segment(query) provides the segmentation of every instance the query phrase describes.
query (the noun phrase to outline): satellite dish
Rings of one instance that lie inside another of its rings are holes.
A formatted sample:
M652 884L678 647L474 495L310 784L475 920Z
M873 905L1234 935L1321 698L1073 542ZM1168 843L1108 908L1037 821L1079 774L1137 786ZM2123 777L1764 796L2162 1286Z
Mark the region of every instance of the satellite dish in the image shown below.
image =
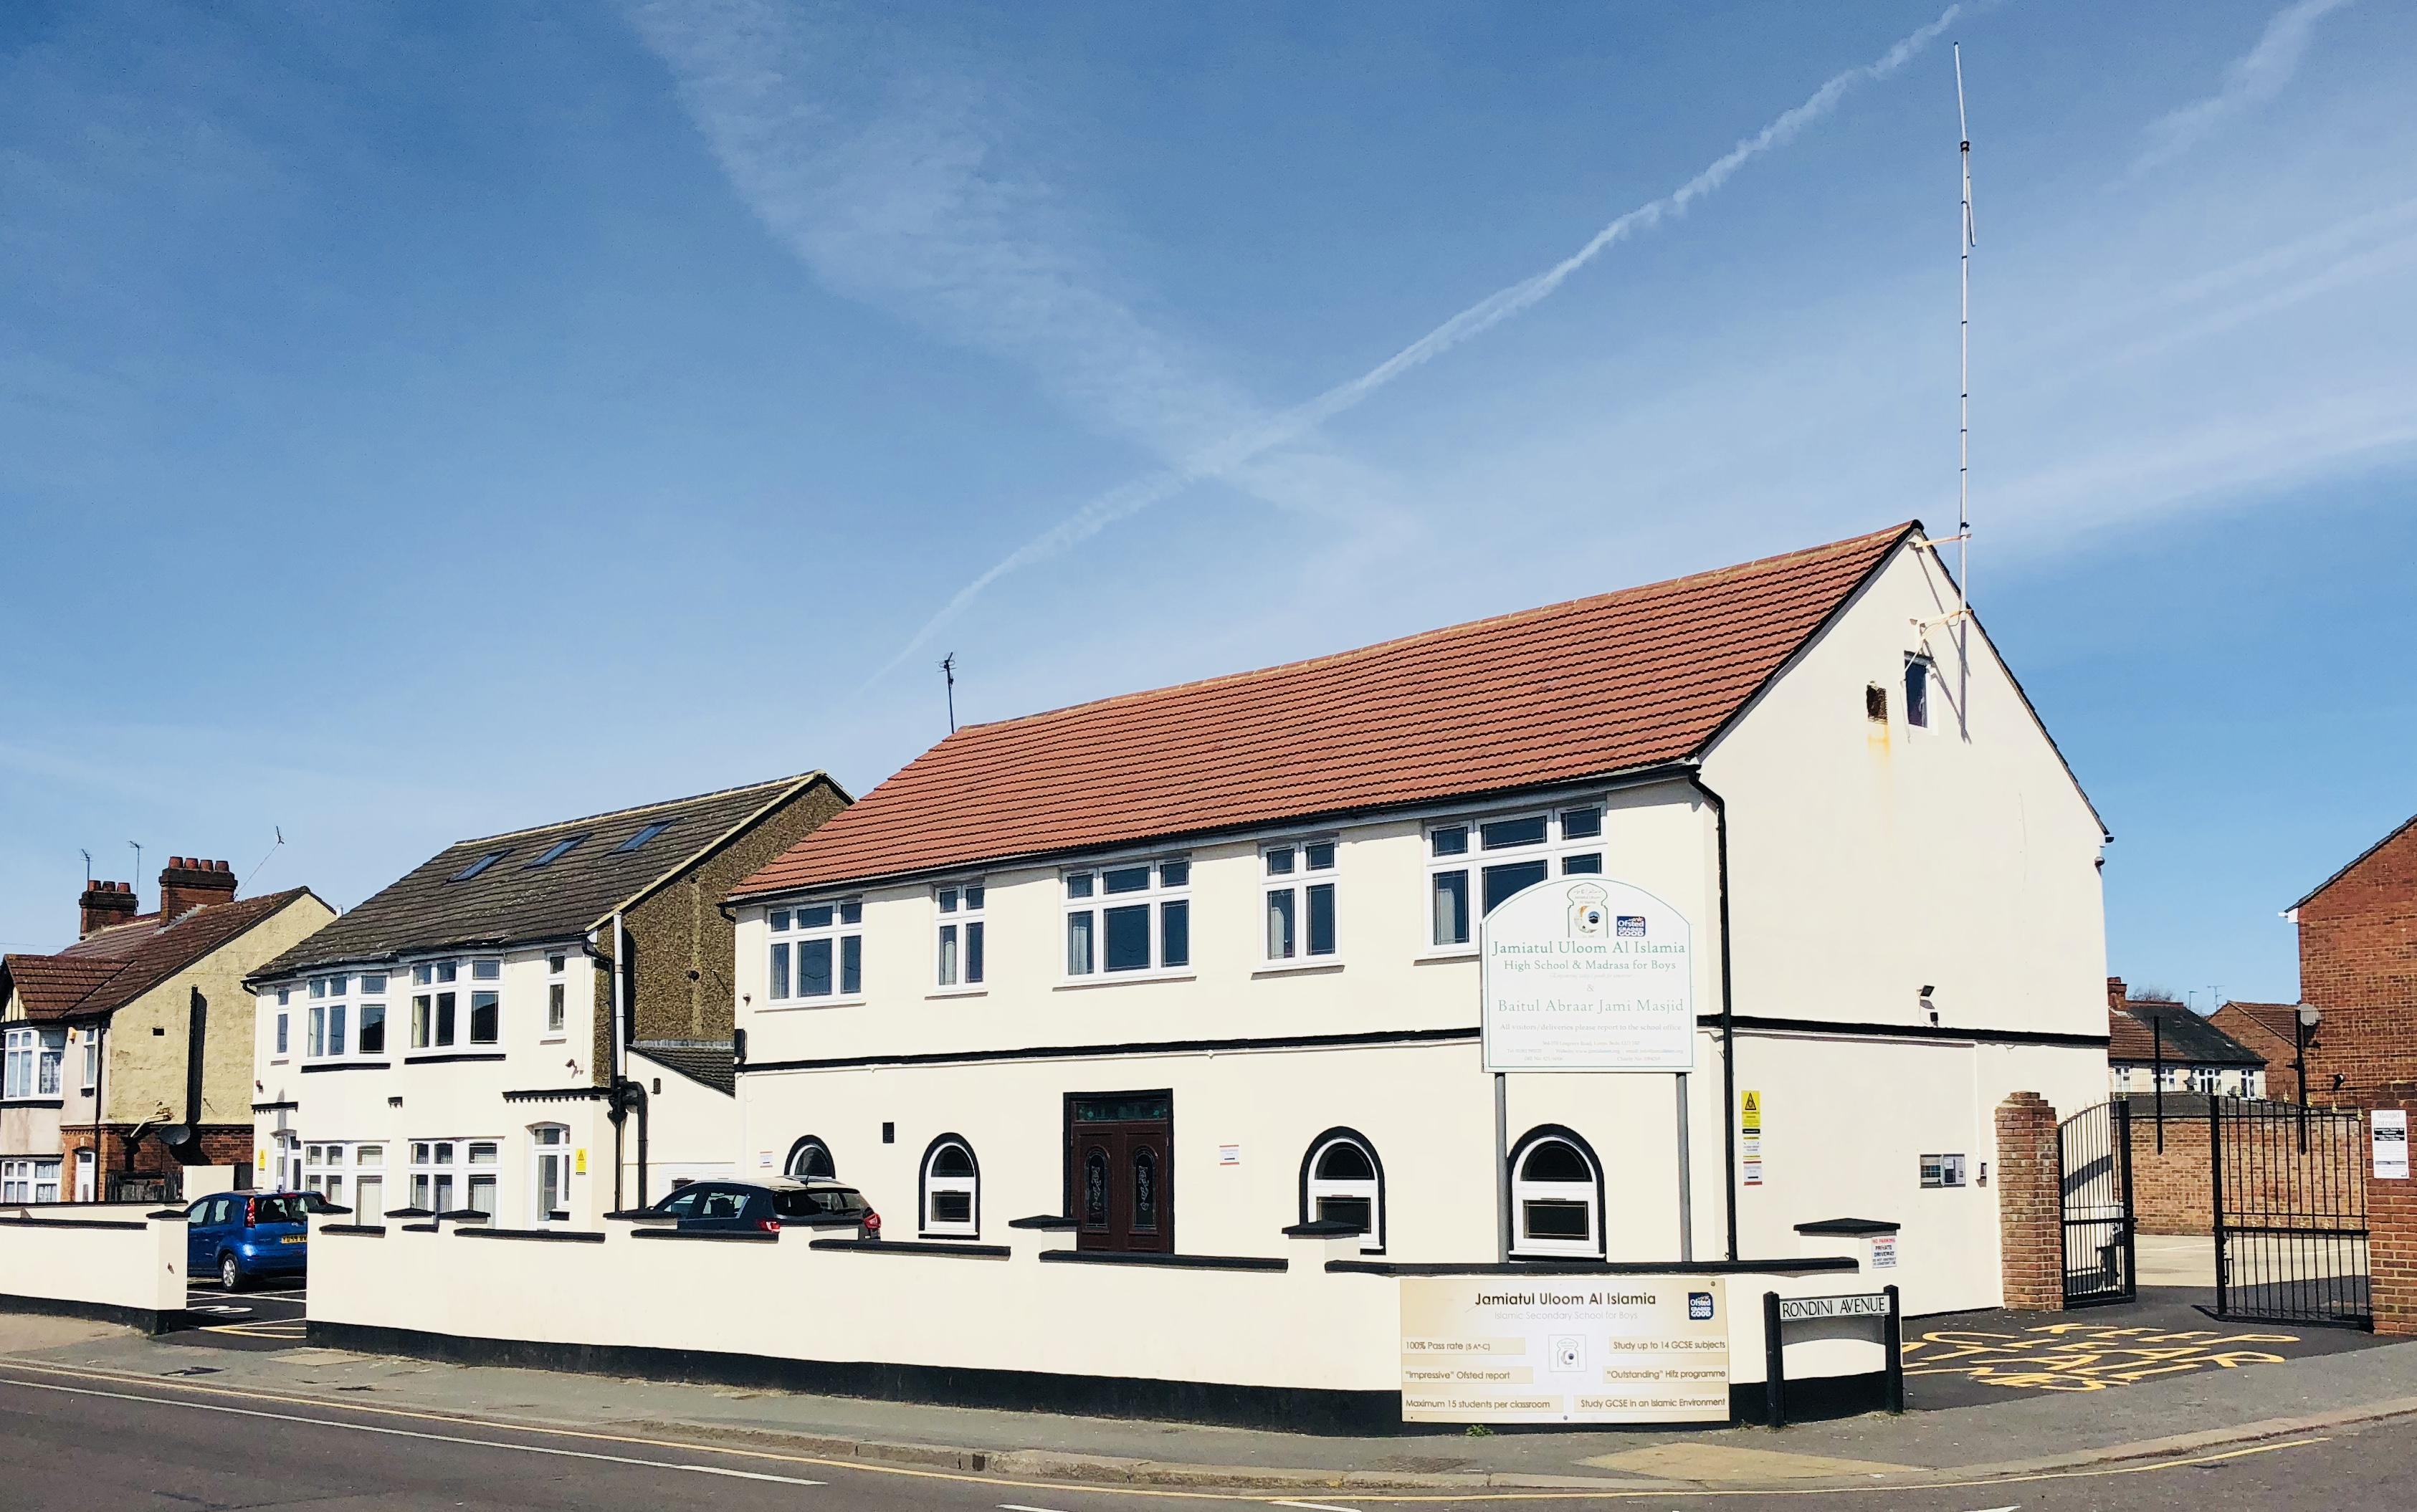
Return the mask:
M193 1139L193 1130L190 1126L176 1125L164 1125L158 1127L157 1134L163 1143L172 1147L184 1145Z

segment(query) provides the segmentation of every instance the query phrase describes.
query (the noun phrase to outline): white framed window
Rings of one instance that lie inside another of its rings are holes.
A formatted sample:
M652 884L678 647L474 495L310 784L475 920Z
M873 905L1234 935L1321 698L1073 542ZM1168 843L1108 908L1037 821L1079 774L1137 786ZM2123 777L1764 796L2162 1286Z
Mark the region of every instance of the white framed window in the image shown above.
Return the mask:
M1433 824L1428 826L1432 945L1442 949L1472 944L1477 921L1512 895L1555 875L1599 874L1604 869L1602 805L1586 803Z
M14 1099L61 1097L61 1064L65 1055L66 1029L25 1026L9 1028L0 1039L0 1098Z
M355 1190L353 1205L358 1216L356 1222L373 1223L384 1212L384 1145L379 1143L363 1143L355 1147L353 1163Z
M415 963L412 969L413 993L410 1048L416 1051L451 1047L455 1043L458 1002L458 961L444 960Z
M348 1054L348 1021L347 1005L342 1003L326 1003L313 1001L307 1010L306 1056L312 1060L342 1057Z
M1909 655L1906 659L1904 676L1906 718L1909 726L1927 727L1929 723L1930 687L1935 667L1930 658L1920 655Z
M1371 1142L1354 1129L1337 1127L1313 1141L1302 1165L1301 1220L1355 1222L1362 1229L1359 1247L1363 1252L1379 1253L1384 1249L1384 1202L1382 1169Z
M81 1033L82 1052L80 1090L88 1096L97 1090L99 1074L101 1031L96 1026L87 1026Z
M937 917L935 961L936 985L942 989L982 985L986 970L985 885L980 882L946 885L934 890Z
M497 1211L498 1174L500 1159L500 1142L493 1140L472 1140L465 1143L467 1174L466 1185L466 1206L493 1219Z
M1337 950L1335 863L1337 844L1331 838L1269 844L1261 849L1266 959L1270 962L1333 958Z
M1600 1167L1586 1142L1568 1130L1548 1126L1524 1136L1511 1157L1514 1256L1600 1257L1604 1252Z
M0 1162L0 1201L14 1202L55 1202L60 1201L60 1186L63 1163L59 1157L41 1159L12 1159Z
M323 1195L331 1202L342 1204L349 1172L348 1147L342 1142L306 1142L303 1147L302 1190Z
M274 1018L274 1054L279 1057L286 1057L290 1052L290 1014L280 1011Z
M462 1142L453 1140L413 1141L410 1147L410 1206L435 1214L454 1210L459 1206Z
M500 1026L499 991L494 990L474 990L470 994L470 1008L468 1029L468 1044L493 1046L498 1042Z
M960 1136L950 1134L935 1138L925 1153L920 1174L920 1232L929 1236L977 1237L979 1231L979 1167L968 1142Z
M1183 969L1190 965L1190 859L1182 857L1126 862L1063 872L1065 973L1068 978Z
M529 1131L532 1150L531 1222L540 1225L569 1222L570 1161L570 1138L568 1126L555 1123L532 1126Z
M767 919L771 932L767 995L768 1001L822 1001L860 996L862 990L862 901L859 898L771 910Z
M567 981L557 979L549 983L545 1028L547 1035L563 1035L567 1026ZM549 975L562 979L567 968L567 959L562 953L548 955L547 960Z

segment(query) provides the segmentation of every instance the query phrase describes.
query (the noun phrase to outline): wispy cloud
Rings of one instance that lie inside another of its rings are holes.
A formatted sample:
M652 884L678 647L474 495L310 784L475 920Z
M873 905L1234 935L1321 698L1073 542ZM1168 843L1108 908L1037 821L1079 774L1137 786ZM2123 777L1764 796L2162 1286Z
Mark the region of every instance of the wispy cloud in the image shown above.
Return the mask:
M927 643L995 582L1026 567L1057 556L1109 526L1206 480L1229 478L1266 453L1297 443L1325 422L1356 406L1399 377L1536 306L1613 246L1684 214L1697 202L1718 191L1744 164L1786 144L1826 116L1857 86L1897 73L1972 8L1957 3L1868 63L1835 73L1808 97L1670 192L1613 219L1572 254L1527 280L1507 286L1462 310L1375 367L1255 427L1235 431L1163 470L1135 478L1093 499L1007 556L959 590L873 677L876 681Z
M2150 144L2133 165L2136 175L2183 154L2216 130L2228 117L2275 98L2296 73L2305 54L2314 27L2323 17L2350 4L2353 0L2298 0L2273 16L2252 49L2227 66L2223 84L2214 94L2173 111L2149 127Z
M944 341L983 352L1024 370L1077 421L1170 459L1266 420L1268 410L1220 372L1217 359L1141 312L1150 299L1117 265L1117 228L1085 213L1053 177L1031 106L1011 78L929 36L902 39L894 17L865 21L836 10L745 0L647 0L631 11L642 38L671 69L682 102L746 205L830 289L894 314ZM1333 452L1275 457L1230 481L1277 507L1367 522L1382 514L1383 480L1368 468Z

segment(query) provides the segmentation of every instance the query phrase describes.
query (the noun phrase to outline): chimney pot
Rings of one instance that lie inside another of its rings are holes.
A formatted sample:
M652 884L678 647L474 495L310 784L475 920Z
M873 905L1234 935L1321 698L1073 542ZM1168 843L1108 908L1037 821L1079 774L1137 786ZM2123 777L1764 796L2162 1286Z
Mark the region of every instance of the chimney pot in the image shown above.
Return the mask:
M196 908L233 900L237 884L229 870L199 856L173 855L169 867L160 874L160 910L163 920L172 921Z
M132 918L136 912L136 903L126 884L110 881L94 881L80 897L80 916L79 938L85 938L102 929Z

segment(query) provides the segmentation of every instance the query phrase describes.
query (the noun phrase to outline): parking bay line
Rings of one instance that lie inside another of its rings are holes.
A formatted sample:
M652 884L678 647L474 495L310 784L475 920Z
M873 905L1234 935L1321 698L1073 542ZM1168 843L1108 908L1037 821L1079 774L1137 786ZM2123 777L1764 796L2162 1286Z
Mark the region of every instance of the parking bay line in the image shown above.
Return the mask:
M343 1430L646 1468L771 1481L807 1487L823 1486L825 1482L798 1477L544 1445L527 1444L241 1408L220 1404L160 1398L10 1378L6 1383L24 1388L334 1429Z

